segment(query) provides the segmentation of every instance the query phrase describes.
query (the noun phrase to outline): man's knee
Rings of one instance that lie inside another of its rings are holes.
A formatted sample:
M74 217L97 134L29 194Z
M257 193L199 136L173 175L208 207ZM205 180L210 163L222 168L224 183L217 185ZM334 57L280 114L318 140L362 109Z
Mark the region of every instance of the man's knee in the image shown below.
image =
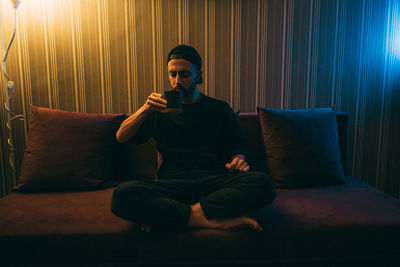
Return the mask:
M114 190L113 192L112 201L117 201L121 199L122 198L124 198L127 193L131 188L135 186L135 183L130 182L126 182L126 183L119 184Z
M123 184L119 184L114 190L112 195L111 204L111 210L115 215L120 216L121 216L120 211L124 201L123 200L125 193L124 186Z
M126 217L125 214L128 206L132 207L133 196L135 195L138 196L138 194L134 191L139 192L138 187L139 189L140 185L138 185L136 181L129 181L131 182L126 182L119 185L114 189L111 201L111 211L116 215L122 217Z

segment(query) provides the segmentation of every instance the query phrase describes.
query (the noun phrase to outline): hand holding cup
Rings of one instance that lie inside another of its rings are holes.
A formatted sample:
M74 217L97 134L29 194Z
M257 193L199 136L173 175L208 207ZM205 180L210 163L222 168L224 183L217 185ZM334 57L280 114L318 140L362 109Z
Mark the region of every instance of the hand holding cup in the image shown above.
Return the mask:
M164 94L163 98L167 101L166 106L166 110L165 108L164 112L169 113L182 113L182 102L183 96L182 91L172 90L168 91L165 91Z
M145 109L152 111L156 111L168 113L182 113L182 105L183 95L181 91L169 90L171 91L165 91L164 95L157 93L152 93L148 98L145 104Z
M163 95L158 93L152 93L148 98L145 104L145 108L148 110L153 111L157 111L162 112L166 109L167 105L167 102L164 98L163 100Z

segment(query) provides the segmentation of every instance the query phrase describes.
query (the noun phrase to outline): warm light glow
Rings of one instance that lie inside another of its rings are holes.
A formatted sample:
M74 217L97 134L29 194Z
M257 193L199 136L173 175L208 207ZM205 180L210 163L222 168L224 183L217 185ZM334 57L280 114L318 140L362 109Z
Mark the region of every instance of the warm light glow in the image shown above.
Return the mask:
M43 6L46 5L46 6L53 5L54 0L26 0L21 3L21 4L19 8L19 11L22 16L22 14L26 15L27 23L31 23L32 17L41 18L43 17Z

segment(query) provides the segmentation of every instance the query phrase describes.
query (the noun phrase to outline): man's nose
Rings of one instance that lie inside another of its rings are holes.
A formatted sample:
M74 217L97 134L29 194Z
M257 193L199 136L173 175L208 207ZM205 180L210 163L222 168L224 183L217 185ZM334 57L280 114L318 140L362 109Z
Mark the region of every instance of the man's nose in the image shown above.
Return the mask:
M182 84L182 82L179 74L177 74L176 77L176 84Z

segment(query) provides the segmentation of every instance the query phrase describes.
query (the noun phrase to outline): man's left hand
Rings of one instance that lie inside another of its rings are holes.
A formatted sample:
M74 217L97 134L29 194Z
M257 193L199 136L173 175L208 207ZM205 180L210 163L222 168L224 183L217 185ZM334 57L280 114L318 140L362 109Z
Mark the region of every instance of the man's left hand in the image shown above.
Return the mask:
M250 167L245 160L245 159L244 155L235 155L230 163L226 163L225 165L226 169L230 172L238 171L243 172L248 172L250 169Z

